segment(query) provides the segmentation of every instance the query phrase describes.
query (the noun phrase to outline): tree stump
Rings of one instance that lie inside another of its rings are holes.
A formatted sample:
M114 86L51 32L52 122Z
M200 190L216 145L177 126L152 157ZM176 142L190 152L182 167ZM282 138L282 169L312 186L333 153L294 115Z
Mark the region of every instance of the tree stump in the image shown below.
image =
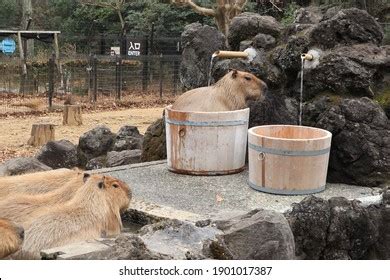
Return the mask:
M70 126L75 125L77 126L82 125L82 117L81 106L79 105L66 105L64 106L63 115L63 125L68 125Z
M41 146L45 144L50 141L54 141L55 139L55 129L54 124L34 124L32 125L31 136L29 140L28 139L28 144L34 146Z

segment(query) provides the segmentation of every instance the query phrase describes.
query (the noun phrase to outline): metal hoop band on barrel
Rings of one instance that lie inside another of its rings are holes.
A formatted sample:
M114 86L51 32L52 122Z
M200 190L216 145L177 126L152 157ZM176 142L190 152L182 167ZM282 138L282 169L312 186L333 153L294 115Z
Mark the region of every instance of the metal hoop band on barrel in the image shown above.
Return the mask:
M330 152L330 147L324 149L318 150L307 151L291 150L284 150L268 148L259 146L249 143L248 146L249 149L253 149L253 150L267 154L279 155L284 156L318 156L326 154Z
M174 125L187 126L209 127L229 126L234 126L247 125L249 121L244 120L226 121L218 121L204 122L184 121L171 120L167 118L166 119L166 123Z
M248 179L248 184L249 184L251 188L255 189L255 190L267 193L281 195L306 195L310 194L317 193L321 192L325 190L325 186L322 186L318 188L313 189L295 190L290 190L280 189L270 188L258 186L250 181Z

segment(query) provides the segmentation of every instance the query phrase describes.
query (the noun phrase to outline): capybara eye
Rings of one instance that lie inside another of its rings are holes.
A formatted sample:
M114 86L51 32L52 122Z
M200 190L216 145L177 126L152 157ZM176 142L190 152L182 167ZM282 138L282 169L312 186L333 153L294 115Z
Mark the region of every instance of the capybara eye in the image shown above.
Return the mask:
M247 81L251 81L251 77L245 76L245 78Z
M102 189L103 189L104 185L103 182L99 182L98 185L99 188Z
M116 184L111 185L115 188L119 188L119 186L120 185Z

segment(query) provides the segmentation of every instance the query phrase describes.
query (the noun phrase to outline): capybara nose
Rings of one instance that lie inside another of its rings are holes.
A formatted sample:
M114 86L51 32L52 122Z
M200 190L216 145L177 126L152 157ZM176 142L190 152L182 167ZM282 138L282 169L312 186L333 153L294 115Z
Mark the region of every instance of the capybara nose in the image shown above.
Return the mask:
M17 227L17 233L19 236L21 240L23 240L25 235L25 232L23 227Z

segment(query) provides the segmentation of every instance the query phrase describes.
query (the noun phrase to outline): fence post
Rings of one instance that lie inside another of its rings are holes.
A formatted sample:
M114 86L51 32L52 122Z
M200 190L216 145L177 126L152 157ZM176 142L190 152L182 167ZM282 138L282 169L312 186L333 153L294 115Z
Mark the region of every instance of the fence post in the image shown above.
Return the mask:
M87 71L88 73L88 97L91 102L93 100L92 95L93 97L93 72L92 74L93 66L93 58L92 54L89 54L88 61Z
M149 45L148 47L149 37L147 36L145 36L145 40L144 51L145 52L142 56L145 58L143 62L142 79L142 88L143 92L146 92L148 87L149 68Z
M54 93L54 82L55 64L55 58L54 53L50 58L48 64L48 81L49 85L48 92L48 96L49 108L52 108L52 101Z
M163 91L163 55L161 52L159 62L159 69L160 85L160 99L162 99Z
M95 54L93 57L93 70L92 68L93 74L93 102L96 103L97 101L97 58Z
M177 56L174 60L173 78L174 90L174 95L178 94L177 93L178 76L179 72L179 63L177 59Z
M122 59L120 55L117 55L116 58L116 98L117 100L121 100L122 79Z

